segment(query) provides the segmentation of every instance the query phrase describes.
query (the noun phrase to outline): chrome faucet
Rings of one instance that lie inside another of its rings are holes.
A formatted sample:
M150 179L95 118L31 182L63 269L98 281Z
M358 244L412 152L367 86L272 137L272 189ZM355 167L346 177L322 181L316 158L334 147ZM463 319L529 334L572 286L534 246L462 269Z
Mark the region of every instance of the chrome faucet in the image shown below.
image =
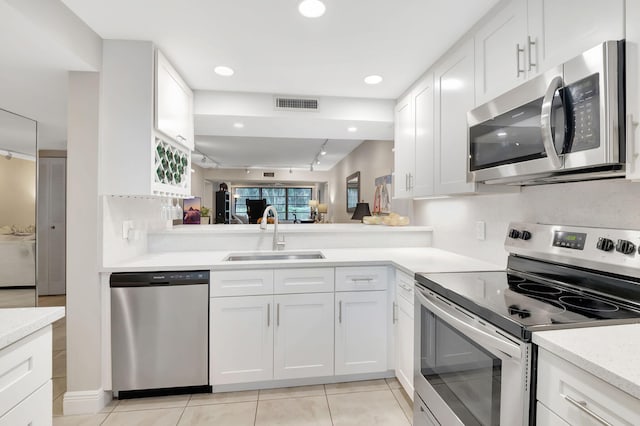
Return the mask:
M272 250L276 251L279 250L283 250L285 245L284 238L284 235L281 242L279 239L278 236L278 214L275 208L271 205L266 207L260 225L261 230L267 230L267 223L268 215L269 211L272 211L274 215L274 232L273 237Z

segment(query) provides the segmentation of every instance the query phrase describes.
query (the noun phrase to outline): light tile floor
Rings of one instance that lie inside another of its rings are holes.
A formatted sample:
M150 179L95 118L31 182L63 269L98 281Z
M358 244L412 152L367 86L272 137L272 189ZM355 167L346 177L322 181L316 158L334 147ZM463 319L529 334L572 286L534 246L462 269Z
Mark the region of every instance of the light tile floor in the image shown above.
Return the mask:
M53 324L53 426L165 426L209 425L222 426L266 426L270 425L301 426L336 426L411 425L412 403L396 379L376 380L251 391L148 398L114 401L100 413L95 415L62 416L62 400L66 387L66 321L64 318ZM39 306L60 306L65 304L64 297L39 297Z

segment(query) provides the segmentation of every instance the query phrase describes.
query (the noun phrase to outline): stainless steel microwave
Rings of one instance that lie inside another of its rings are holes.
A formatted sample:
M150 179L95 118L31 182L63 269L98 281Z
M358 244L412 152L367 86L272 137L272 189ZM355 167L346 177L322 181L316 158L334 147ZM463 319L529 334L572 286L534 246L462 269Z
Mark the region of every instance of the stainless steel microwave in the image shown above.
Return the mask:
M544 73L468 113L468 180L482 183L533 184L605 178L623 176L625 167L624 96L624 41L608 41L589 50L569 61Z

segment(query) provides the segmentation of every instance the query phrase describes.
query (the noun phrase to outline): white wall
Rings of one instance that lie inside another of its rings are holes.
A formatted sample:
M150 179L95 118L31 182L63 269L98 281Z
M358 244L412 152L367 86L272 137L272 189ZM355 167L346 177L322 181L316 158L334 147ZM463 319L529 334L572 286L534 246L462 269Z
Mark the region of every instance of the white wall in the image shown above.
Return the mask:
M31 225L35 225L36 217L35 198L36 200L36 162L32 161L15 158L9 160L0 155L0 226L9 225L17 225L22 227Z
M340 162L330 171L331 175L329 181L329 200L328 219L336 223L345 222L351 222L352 213L346 211L346 177L360 170L360 199L368 203L372 209L375 189L374 180L378 177L391 174L393 169L393 141L365 141Z
M634 183L622 180L604 180L598 181L524 187L520 194L498 195L483 195L442 199L414 201L415 223L422 225L430 225L434 227L433 246L495 263L505 267L507 255L503 247L506 232L510 221L526 221L542 223L579 225L585 226L640 229L640 210L638 209L640 197L640 183ZM475 238L476 221L486 221L486 241L480 241Z

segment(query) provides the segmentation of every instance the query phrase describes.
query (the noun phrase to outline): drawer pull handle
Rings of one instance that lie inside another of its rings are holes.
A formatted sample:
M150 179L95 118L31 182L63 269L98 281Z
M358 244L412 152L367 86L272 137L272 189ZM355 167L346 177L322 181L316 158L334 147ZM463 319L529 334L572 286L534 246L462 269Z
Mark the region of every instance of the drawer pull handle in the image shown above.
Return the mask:
M279 328L280 324L280 303L279 303L275 306L277 307L276 311L277 315L276 314L277 318L276 324Z
M366 278L352 278L351 280L354 282L370 282L374 279L369 277L368 277Z
M400 287L405 290L408 291L412 291L413 289L412 287L404 285L405 284L400 284Z
M394 300L392 307L393 305L392 318L392 322L394 325L397 321L397 304Z
M595 413L587 407L587 402L583 401L578 401L571 397L567 395L563 395L564 399L568 402L588 415L603 425L608 426L612 426L612 424L604 419L602 417Z
M270 318L271 314L270 309L271 305L269 304L267 304L267 327L270 327Z
M339 301L339 322L341 325L342 321L342 301Z

